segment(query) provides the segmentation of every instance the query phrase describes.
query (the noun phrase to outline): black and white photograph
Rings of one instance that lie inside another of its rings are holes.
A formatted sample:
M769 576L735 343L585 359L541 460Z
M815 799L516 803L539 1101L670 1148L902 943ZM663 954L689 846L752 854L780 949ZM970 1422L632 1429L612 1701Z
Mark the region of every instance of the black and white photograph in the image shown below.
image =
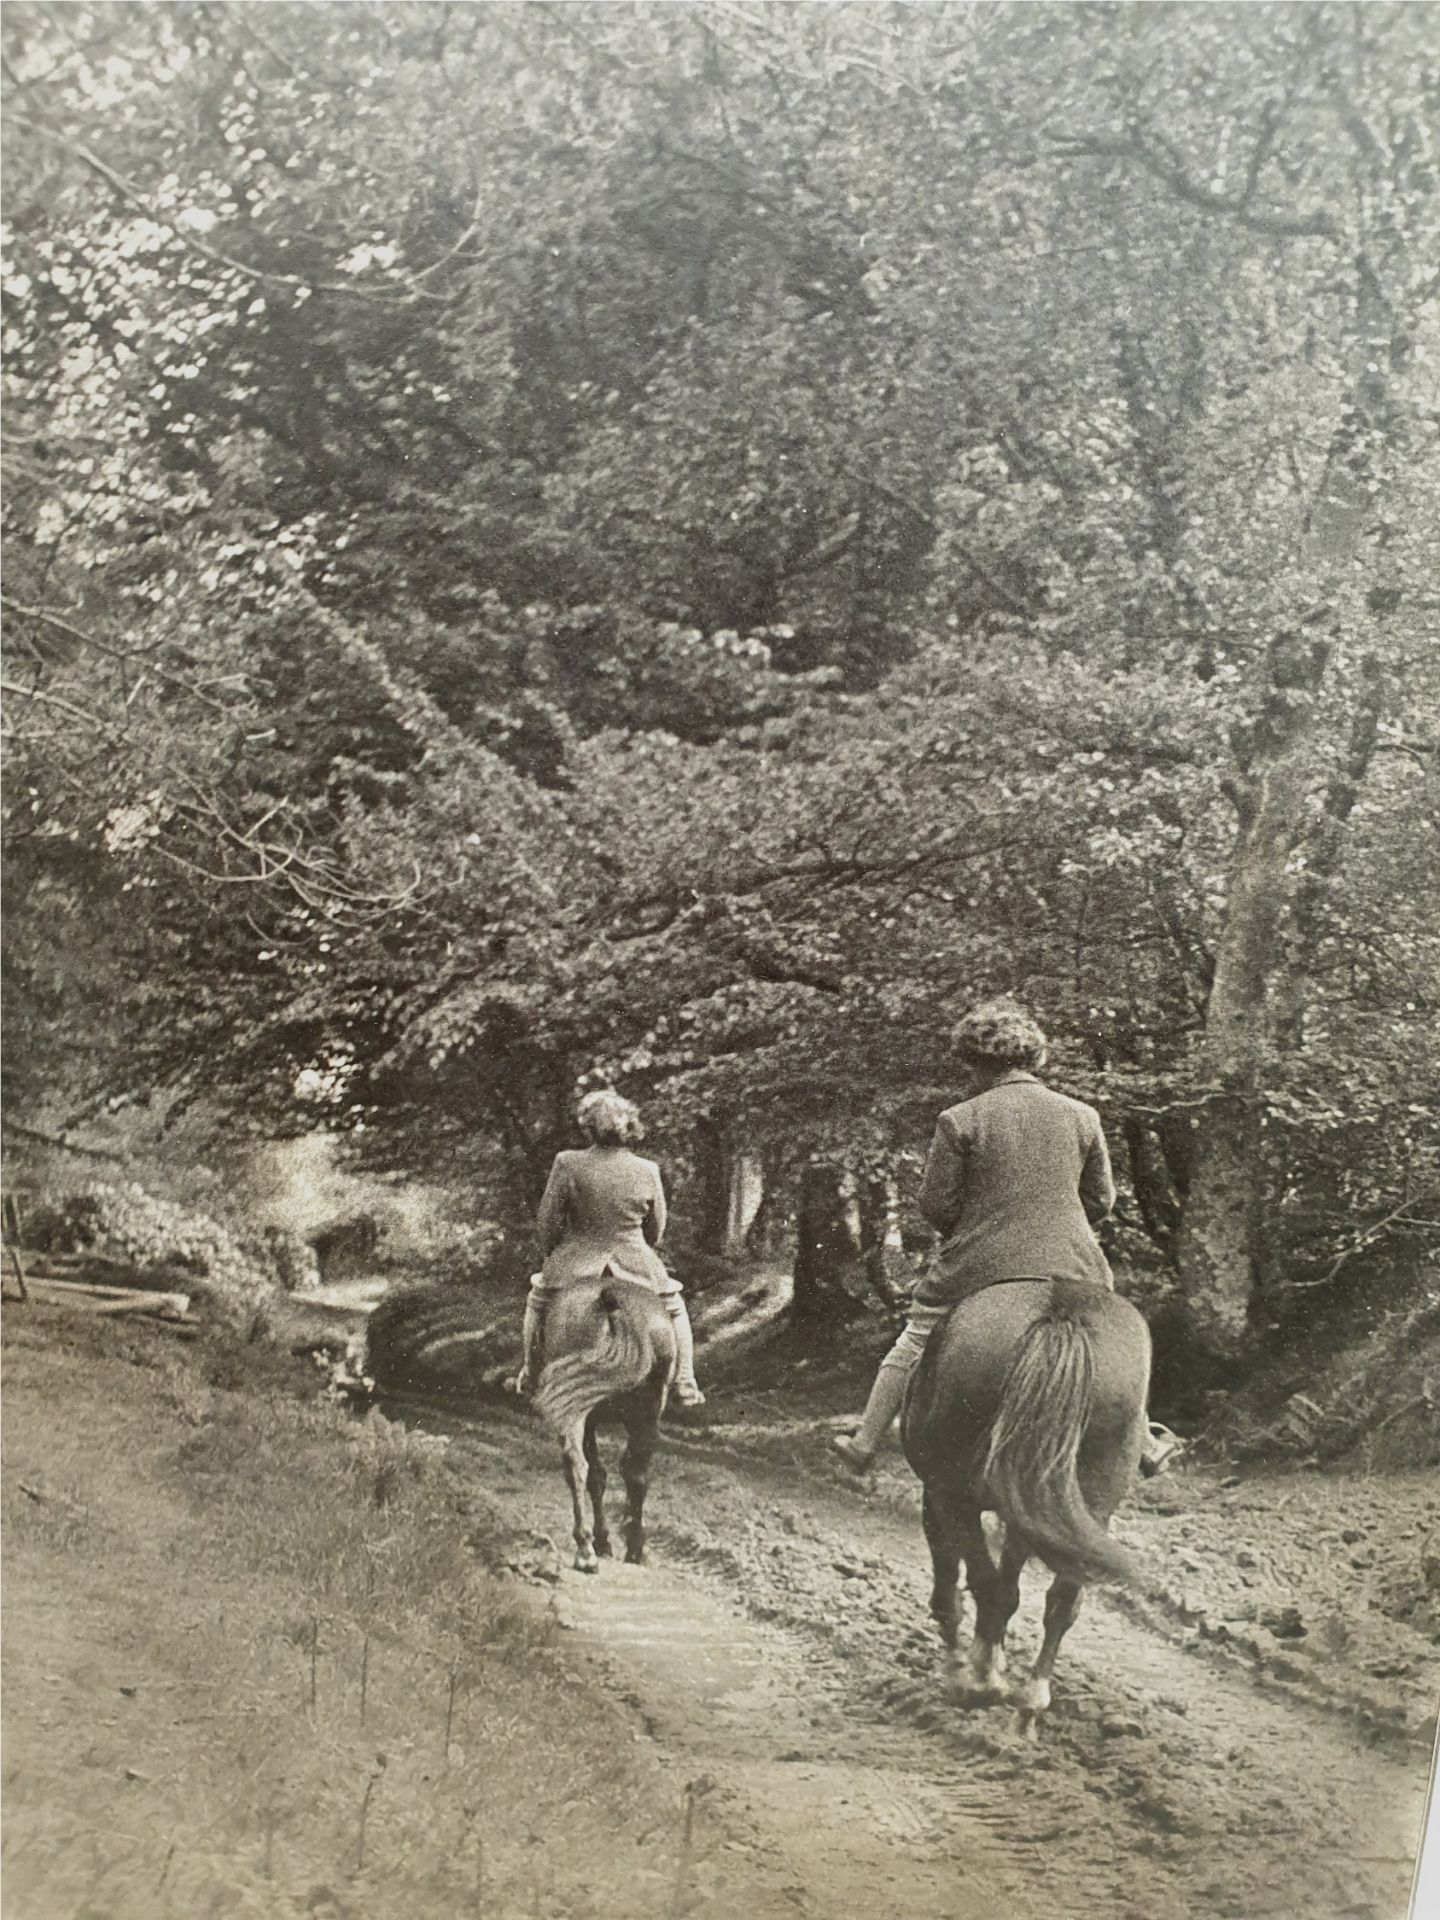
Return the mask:
M1435 1767L1440 1686L1440 3L1366 0L10 0L0 7L3 735L3 1730L0 1907L19 1920L1417 1920L1440 1913Z

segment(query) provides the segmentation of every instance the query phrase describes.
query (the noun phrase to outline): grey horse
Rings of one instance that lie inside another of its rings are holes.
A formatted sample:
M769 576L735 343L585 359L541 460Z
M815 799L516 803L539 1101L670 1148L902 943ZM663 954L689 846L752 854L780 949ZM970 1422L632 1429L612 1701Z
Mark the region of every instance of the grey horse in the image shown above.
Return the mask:
M535 1396L536 1409L557 1436L574 1508L575 1568L592 1573L612 1550L603 1502L608 1477L599 1454L596 1425L614 1420L625 1426L628 1440L619 1464L628 1494L624 1526L627 1562L638 1564L644 1559L644 1506L661 1417L678 1368L674 1324L655 1291L625 1280L574 1283L549 1306L543 1337L543 1354Z

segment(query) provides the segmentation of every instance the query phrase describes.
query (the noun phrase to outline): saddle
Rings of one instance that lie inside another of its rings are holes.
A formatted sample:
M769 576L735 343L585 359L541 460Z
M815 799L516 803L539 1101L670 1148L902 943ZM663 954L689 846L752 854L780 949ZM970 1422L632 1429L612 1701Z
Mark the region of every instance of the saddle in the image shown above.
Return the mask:
M1016 1284L1043 1284L1083 1290L1110 1291L1091 1281L1059 1278L1055 1276L1037 1274L984 1278L965 1283L962 1290L950 1304L952 1309L993 1288Z

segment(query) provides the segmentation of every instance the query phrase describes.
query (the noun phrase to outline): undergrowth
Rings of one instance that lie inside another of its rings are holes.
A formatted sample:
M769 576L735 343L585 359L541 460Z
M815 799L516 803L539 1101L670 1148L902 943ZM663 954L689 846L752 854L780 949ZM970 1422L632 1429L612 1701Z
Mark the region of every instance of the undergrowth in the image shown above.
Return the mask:
M424 1920L427 1915L614 1920L673 1912L681 1782L667 1781L620 1712L567 1659L558 1623L530 1590L488 1572L504 1552L483 1502L446 1464L445 1442L262 1385L250 1393L211 1386L191 1356L156 1348L149 1367L49 1349L33 1336L7 1344L7 1559L16 1590L7 1651L15 1661L7 1757L7 1911L44 1920L307 1914ZM77 1793L74 1743L30 1731L26 1640L56 1609L25 1603L33 1588L75 1615L42 1661L57 1667L36 1711L69 1706L62 1723L95 1735ZM165 1701L165 1716L139 1741L137 1711L78 1665L89 1619L93 1663L136 1667L135 1696ZM27 1466L33 1432L44 1472ZM142 1670L160 1651L164 1680Z
M186 1291L207 1307L211 1316L234 1324L242 1321L282 1285L297 1282L290 1239L280 1234L243 1241L216 1219L159 1198L136 1181L98 1180L52 1189L26 1209L25 1224L28 1244L43 1253L89 1256L104 1265L107 1278Z
M1368 1471L1411 1470L1440 1466L1440 1294L1433 1285L1421 1303L1384 1313L1373 1327L1320 1360L1301 1346L1279 1357L1219 1411L1205 1437L1211 1450L1238 1459L1282 1460L1306 1459Z

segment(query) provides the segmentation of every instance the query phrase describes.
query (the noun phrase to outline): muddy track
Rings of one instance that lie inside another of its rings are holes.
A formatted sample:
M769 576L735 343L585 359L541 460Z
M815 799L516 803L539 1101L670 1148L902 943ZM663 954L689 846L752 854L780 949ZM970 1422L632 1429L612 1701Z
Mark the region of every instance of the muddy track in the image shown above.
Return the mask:
M1007 1709L962 1710L945 1697L938 1643L925 1615L929 1575L908 1485L898 1473L869 1496L828 1480L812 1445L779 1462L710 1437L671 1436L656 1467L649 1567L604 1565L595 1579L569 1572L568 1504L546 1436L526 1417L494 1408L467 1419L422 1417L454 1435L452 1455L515 1535L514 1566L551 1589L559 1617L636 1715L637 1734L660 1741L682 1782L700 1777L697 1910L727 1915L726 1863L744 1855L770 1893L762 1910L748 1891L743 1911L840 1919L879 1902L894 1920L1025 1914L1028 1920L1192 1920L1195 1915L1396 1920L1404 1913L1425 1785L1425 1752L1391 1715L1242 1662L1230 1647L1196 1630L1184 1604L1160 1592L1139 1601L1092 1593L1061 1657L1054 1706L1037 1747L1019 1736ZM1014 1656L1034 1655L1043 1580L1028 1576Z

